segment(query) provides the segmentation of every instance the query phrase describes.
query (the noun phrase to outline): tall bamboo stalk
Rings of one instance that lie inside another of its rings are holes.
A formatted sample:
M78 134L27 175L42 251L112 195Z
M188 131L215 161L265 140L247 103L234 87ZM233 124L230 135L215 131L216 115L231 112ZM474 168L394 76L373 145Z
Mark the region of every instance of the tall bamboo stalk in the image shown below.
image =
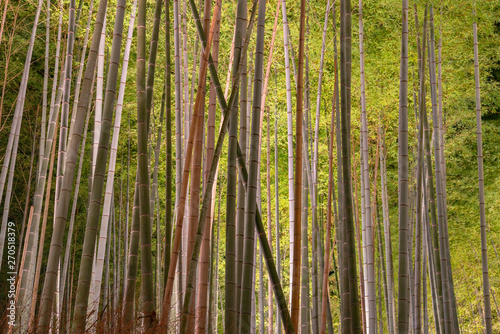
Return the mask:
M246 55L242 56L240 50L246 22L248 5L246 1L239 1L237 7L235 29L233 37L230 63L227 80L231 79L230 74L233 74L233 80L239 80L234 78L235 72L238 66L238 58L244 58L239 92L240 94L239 119L239 144L243 154L243 158L248 167L250 127L251 101L250 97L252 89L252 77L248 70L248 61ZM242 179L238 177L238 184L237 188L235 232L236 233L235 256L236 265L235 282L235 307L237 316L234 318L238 329L241 298L242 273L244 246L245 224L245 211L246 191L245 193ZM235 161L231 161L231 165L237 168L236 157L237 157L235 144L231 142L231 157ZM237 126L232 127L230 124L230 137L237 138ZM230 117L235 117L234 122L238 122L235 115L238 114L236 102L233 107L235 110ZM229 81L226 81L226 90L229 90ZM226 316L226 322L230 320Z
M52 184L53 168L55 153L55 140L58 133L54 132L54 139L51 151L50 169L48 178L46 194L46 199L42 224L39 243L43 246L38 249L37 263L36 266L34 283L34 287L32 293L30 311L29 315L29 319L28 330L34 330L35 311L36 303L38 295L38 290L43 250L48 213L48 208L49 208L51 188Z
M275 69L275 111L274 118L275 116L274 131L274 147L275 153L274 157L275 163L274 167L275 175L275 219L276 241L276 261L278 274L280 279L282 278L281 269L281 258L280 235L280 226L279 221L280 217L279 204L279 188L278 167L279 163L278 154L278 117L277 110L278 112L277 103L277 74ZM276 329L275 331L279 334L281 334L282 327L280 321L280 316L278 312L276 315Z
M377 333L376 300L375 278L374 259L374 247L373 242L374 238L370 194L370 183L369 162L368 131L365 90L365 69L364 56L363 39L364 33L363 29L362 8L362 0L359 0L359 37L360 59L361 100L362 125L361 131L362 153L363 157L362 162L362 173L364 181L364 189L362 190L364 194L365 220L366 231L363 239L363 243L366 248L366 271L365 273L367 282L365 295L367 295L367 300L368 304L366 308L368 312L367 327L369 333Z
M342 252L345 273L342 279L344 281L342 290L343 298L342 302L344 310L342 317L342 333L357 333L361 332L361 322L358 297L354 232L354 220L352 208L350 145L350 119L351 97L351 37L352 33L351 28L351 8L350 1L344 1L341 1L341 70L341 96L340 100L341 104L342 142L342 157L343 209L344 221L342 229L342 238L344 245Z
M156 320L154 296L153 273L152 275L151 233L149 173L148 150L148 124L147 105L146 82L146 19L147 5L145 0L140 0L138 4L137 27L137 109L138 164L137 162L140 223L141 263L141 285L142 309L144 318L144 325L146 330L152 327Z
M321 315L319 331L322 334L326 333L327 307L329 300L329 282L328 282L330 267L330 250L331 230L332 218L333 214L332 209L332 205L335 188L333 176L333 156L334 140L336 95L334 93L333 98L330 128L329 149L328 148L329 154L328 158L329 162L328 183L327 208L326 228L327 228L325 243L325 254L324 258L325 263L322 275L323 275L321 303Z
M205 229L203 233L204 236L201 247L199 275L200 279L199 284L198 303L197 316L200 319L197 322L197 330L200 334L205 332L207 323L209 328L213 321L209 312L213 312L212 308L214 275L214 236L215 228L213 224L213 220L215 205L215 200L211 199L209 204L210 208L205 223ZM215 127L216 105L216 96L214 84L210 83L209 102L207 125L206 158L204 164L204 175L203 179L204 183L203 187L205 192L206 190L210 167L212 163L215 143ZM213 44L212 56L216 67L218 63L220 28L220 10L217 18L215 18L216 22ZM209 269L209 261L211 261L210 266L210 294L205 286L209 283L208 273ZM207 309L207 292L209 300L208 302L209 314L207 319L206 313ZM207 22L210 18L207 14Z
M252 303L251 298L253 293L252 284L252 273L254 269L254 253L255 233L253 227L256 211L257 182L260 158L260 142L261 128L260 124L261 116L262 89L264 36L265 28L265 18L266 0L259 0L259 7L255 59L255 67L253 96L252 117L250 144L250 151L248 159L249 163L249 171L247 187L247 193L245 205L245 230L242 273L240 314L239 327L239 332L246 332L250 331L251 325L251 311Z
M88 109L85 126L83 133L83 138L80 151L80 157L76 181L73 201L68 232L67 242L65 250L64 262L62 266L61 285L60 292L63 297L66 287L66 283L69 265L70 257L71 244L76 213L80 183L83 164L84 159L85 155L85 146L87 138L88 126L89 121L91 112L89 107ZM63 307L63 303L61 303L61 307ZM70 305L69 301L67 304Z
M404 333L408 331L409 311L409 303L410 299L408 285L409 287L408 246L409 216L409 206L408 189L409 185L408 172L408 102L407 92L408 70L408 0L402 0L402 32L401 53L399 111L399 137L398 141L399 145L398 152L398 173L399 195L398 199L399 205L399 257L398 312L398 331Z
M165 189L166 193L165 198L165 234L164 259L164 268L168 268L170 264L170 252L172 228L172 167L172 119L171 96L171 72L172 66L171 62L170 15L170 0L165 0L165 51L166 55L165 74L165 94L166 116L165 136L166 144L166 182ZM166 275L163 275L163 292L166 282ZM162 293L160 296L160 301L161 299Z
M478 49L477 22L474 19L473 26L474 57L475 77L476 112L477 136L478 178L481 231L481 252L483 279L483 288L485 329L487 334L492 333L492 318L490 300L490 288L488 266L486 224L485 204L484 185L483 163L482 140L481 115L480 82L479 70Z
M294 180L293 173L294 169L293 152L293 127L292 104L291 81L290 67L289 44L289 37L287 16L286 9L286 0L282 1L282 3L284 50L285 65L286 85L287 116L287 128L288 150L288 191L289 197L288 201L289 207L289 228L290 260L289 274L291 274L293 270L294 248L294 240L293 233L295 221L294 216ZM291 287L292 282L290 278L290 287ZM290 288L290 297L291 299L291 290Z
M293 230L294 240L293 262L291 298L291 315L294 326L298 330L299 316L300 277L300 263L301 214L302 195L301 191L302 183L302 146L303 116L302 112L303 108L303 86L304 56L305 22L305 0L301 0L300 20L299 55L299 60L296 97L297 101L296 112L296 151L295 160L294 209L294 217L295 221Z

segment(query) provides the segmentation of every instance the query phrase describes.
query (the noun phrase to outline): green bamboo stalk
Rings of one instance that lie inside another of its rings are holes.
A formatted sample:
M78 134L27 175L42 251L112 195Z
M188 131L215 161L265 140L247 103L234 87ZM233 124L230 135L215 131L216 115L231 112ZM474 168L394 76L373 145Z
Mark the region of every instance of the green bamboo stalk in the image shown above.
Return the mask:
M75 188L73 201L68 232L67 242L65 250L64 262L62 267L61 284L60 291L63 296L66 288L66 283L70 257L71 244L76 214L81 176L82 168L85 155L85 147L87 136L88 125L91 113L89 108L87 113L80 152L80 157ZM61 303L61 308L63 307L63 303ZM61 326L62 329L62 323Z
M250 152L248 157L249 167L249 176L248 180L245 207L245 230L243 256L242 273L240 310L239 327L240 332L249 332L251 327L252 302L251 298L253 293L252 284L252 279L254 268L254 245L255 241L254 236L253 222L255 218L257 189L257 184L260 156L260 128L262 93L264 36L265 28L265 16L266 0L260 0L259 7L256 44L254 84L253 93L252 120L250 142Z
M484 185L483 163L482 140L481 115L480 84L478 52L478 47L477 24L475 19L473 25L474 53L475 81L476 108L477 140L478 172L479 202L480 210L481 234L481 256L482 262L483 284L484 311L485 329L487 334L492 334L492 318L490 300L490 288L488 266L486 224L485 204Z
M308 180L306 176L305 168L303 168L303 178L304 180L302 188L302 202L303 210L302 208L301 227L301 293L300 308L300 333L306 334L310 332L310 328L311 318L309 314L310 308L310 303L309 298L310 294L309 285L309 269L308 246L308 195ZM303 159L307 162L308 159Z
M287 128L288 150L288 186L289 198L288 202L289 206L289 228L290 260L289 275L292 275L294 244L293 231L295 222L294 215L294 182L293 173L294 169L293 152L293 126L291 84L290 63L289 48L289 37L287 16L286 9L286 0L282 0L282 7L283 30L284 42L284 52L285 64L286 86L287 116ZM290 278L290 301L291 299L291 287L292 281Z
M42 224L42 228L40 233L40 237L39 244L43 245L38 250L37 261L34 280L34 287L32 292L30 309L28 326L28 330L34 330L34 322L36 302L38 294L38 290L41 267L42 255L47 221L52 181L53 172L53 168L55 153L55 140L58 133L54 132L54 139L51 151L50 169L48 178L46 194L46 200L44 210L44 214Z
M236 148L238 141L238 104L235 100L231 106L228 139L228 175L226 228L227 232L226 241L226 274L225 297L226 301L225 314L225 327L228 332L238 332L241 292L244 240L244 217L246 194L243 190L242 180L238 179L238 191L236 192L237 175ZM236 74L241 59L246 58L242 51L247 15L247 1L238 1L236 11L236 21L233 38L231 73L233 81L240 79ZM240 145L245 155L247 146L247 127L246 120L247 114L246 103L241 101L243 105L240 111ZM246 98L246 77L241 77L241 100ZM245 162L248 157L244 156Z
M168 268L170 264L170 255L172 226L172 167L172 125L171 92L171 66L170 17L170 0L165 0L165 51L166 55L165 74L165 94L166 116L165 136L166 144L166 182L165 189L166 193L165 198L165 234L164 257L164 262L163 267ZM163 277L163 290L166 284L166 274ZM160 302L161 300L161 296L164 294L160 294Z
M334 93L332 102L333 109L331 114L330 133L328 152L329 152L328 159L329 163L328 182L327 209L327 221L326 219L327 229L325 243L324 267L323 272L321 304L321 314L319 332L322 334L326 333L327 307L329 303L329 283L328 281L330 269L330 251L331 229L333 212L332 214L332 196L334 196L335 186L333 176L333 147L334 140L336 95Z
M294 217L295 221L294 228L294 241L293 262L291 298L291 317L295 328L298 329L299 319L300 276L299 270L301 262L300 258L301 218L301 206L302 168L302 147L303 115L302 111L303 107L303 87L304 55L305 23L305 0L301 0L300 25L299 50L299 60L296 97L297 101L296 112L296 152L295 159L294 210Z
M407 92L408 70L408 0L402 0L402 31L401 54L400 88L399 105L399 128L398 173L399 195L398 199L399 203L399 270L398 287L399 291L398 296L398 331L405 334L408 330L409 312L409 303L410 299L408 285L409 287L408 246L409 212L408 184L409 186L408 171L408 101Z
M275 220L276 242L276 261L278 277L281 281L282 276L281 269L281 258L280 235L280 227L279 220L280 222L279 199L279 178L277 177L279 169L278 168L279 163L278 154L278 124L277 91L277 73L275 68L275 111L274 116L275 120L274 127L274 157L275 163L274 167L275 175ZM275 333L281 334L282 329L279 312L277 312L276 317L276 328ZM278 302L276 302L277 306L278 308Z
M361 330L361 325L357 285L356 263L354 233L354 223L352 207L351 173L350 152L350 118L351 96L351 20L350 14L351 10L350 1L341 1L341 81L340 79L341 89L340 99L341 105L342 151L343 209L345 222L342 229L344 248L341 254L344 262L343 268L346 272L343 277L343 290L341 286L341 293L346 296L342 302L344 310L342 321L342 333L359 333Z

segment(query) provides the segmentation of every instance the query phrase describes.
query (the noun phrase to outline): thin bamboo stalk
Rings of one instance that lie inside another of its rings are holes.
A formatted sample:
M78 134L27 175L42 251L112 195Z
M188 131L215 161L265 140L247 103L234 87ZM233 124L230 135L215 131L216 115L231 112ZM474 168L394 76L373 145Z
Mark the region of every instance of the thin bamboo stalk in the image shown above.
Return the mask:
M48 215L48 208L49 208L53 171L53 167L55 155L56 142L55 140L58 133L54 132L54 138L52 147L51 152L50 164L50 168L47 185L46 196L42 226L39 243L39 244L43 246L38 249L37 262L35 274L34 287L32 293L30 310L29 317L28 327L28 331L34 330L35 312L36 303L38 294L38 290L41 267L45 236L46 227Z
M293 233L295 221L294 216L294 182L293 173L294 169L293 152L293 129L291 83L289 47L289 37L286 7L286 0L282 1L282 7L284 46L285 69L286 79L286 90L287 112L287 127L288 149L288 186L289 198L289 223L290 265L289 272L291 276L293 270L294 248L294 242ZM291 287L292 281L290 278L290 300L291 298Z
M487 334L492 333L492 318L490 300L490 288L488 266L486 224L485 204L484 185L483 163L482 140L481 115L480 84L478 50L477 24L474 19L473 26L474 52L475 82L476 106L476 121L477 127L476 131L477 139L478 175L479 193L480 218L481 224L481 253L483 280L483 288L485 329Z
M293 232L294 238L293 264L291 297L291 317L295 328L298 329L299 319L300 276L300 267L301 261L300 257L301 217L301 201L302 195L301 191L302 181L302 150L303 112L303 87L304 55L305 23L305 0L301 0L299 47L299 60L296 97L297 101L296 112L296 153L295 160L294 209L294 219L295 219Z
M343 264L343 271L346 271L341 279L343 282L341 289L343 299L341 303L344 310L342 317L342 333L357 333L361 332L361 319L359 311L359 306L357 284L356 263L354 235L354 223L352 207L351 173L350 158L350 124L351 90L351 18L350 14L351 10L350 1L341 1L341 83L341 97L342 147L342 160L343 198L342 198L345 223L342 229L344 248L341 253Z
M368 134L368 124L366 107L365 86L365 68L364 57L363 38L364 34L362 14L362 0L359 0L359 30L360 66L361 94L361 104L362 122L361 131L362 153L363 157L362 162L362 172L364 181L363 186L365 213L365 221L366 231L363 239L363 243L366 248L366 279L366 300L368 304L366 307L368 317L366 325L369 333L377 333L376 300L375 275L374 262L374 247L373 243L374 237L370 196L370 184Z

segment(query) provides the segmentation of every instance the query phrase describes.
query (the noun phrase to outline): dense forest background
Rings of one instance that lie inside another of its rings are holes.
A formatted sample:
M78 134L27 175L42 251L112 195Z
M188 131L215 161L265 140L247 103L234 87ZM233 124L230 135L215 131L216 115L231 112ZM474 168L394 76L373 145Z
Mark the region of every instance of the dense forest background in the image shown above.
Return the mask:
M421 34L425 5L433 3L436 47L441 42L442 104L444 114L447 204L450 250L459 321L463 333L482 332L483 322L481 253L478 193L473 39L472 29L473 19L478 25L486 215L488 226L488 248L494 332L500 330L500 258L498 253L500 245L500 133L500 2L487 0L469 1L442 0L438 1L411 1L409 13L409 70L408 93L410 167L415 160L418 135L415 100L419 85L418 72L417 36ZM373 165L378 164L380 129L385 135L388 196L395 274L398 269L398 131L400 53L401 49L401 3L393 0L364 0L363 6L365 75L372 191L380 192L380 174L374 175ZM273 224L278 213L283 235L280 240L283 273L282 284L286 296L289 292L288 186L287 121L282 19L280 12L262 129L261 162L260 169L262 214L264 225ZM19 232L33 198L35 173L30 171L33 153L36 170L40 135L45 53L45 13L43 8L34 47L22 122L10 210L8 220L16 223ZM0 15L2 21L0 47L0 159L4 157L37 5L33 0L1 0ZM134 31L124 101L114 189L116 220L124 225L126 212L132 213L133 189L137 161L136 42ZM328 147L335 75L334 40L339 35L339 19L334 27L331 16L328 25L319 121L318 179L317 188L320 221L325 227L328 186ZM326 1L309 0L307 4L306 31L306 68L304 112L309 114L310 137L313 132L316 116L316 102ZM354 202L361 201L360 180L360 71L357 3L352 3L352 84L351 147ZM215 219L219 222L218 263L219 291L224 292L225 217L226 207L227 140L222 151L217 182ZM79 268L83 241L89 192L87 179L90 174L92 141L87 139L75 222L73 248L74 268ZM186 104L193 103L196 92L198 76L190 73L198 70L201 47L189 8L181 13L185 30L188 71ZM219 61L219 74L224 90L230 62L236 1L222 1ZM153 133L148 140L150 150L154 150L159 127L165 68L165 25L160 24L152 113ZM50 50L51 86L59 15L62 10L62 39L67 37L68 0L51 4ZM157 241L156 226L165 216L166 146L162 139L158 167L158 219L153 222L153 245ZM78 71L90 2L82 1L74 49L73 72ZM297 56L299 31L300 1L287 1L287 11L291 42ZM267 3L264 48L264 65L269 55L276 0ZM116 1L110 0L107 11L105 73L108 65ZM277 186L279 194L279 213L275 212L274 201L270 213L266 204L267 156L271 156L269 176L272 201ZM48 220L41 268L43 277L52 233L52 218ZM148 53L155 6L154 1L147 1L147 48ZM6 269L2 265L0 275L0 305L7 305ZM334 325L339 326L338 291L330 290ZM252 55L255 49L255 35L249 43L249 74L253 69ZM132 4L127 1L124 29L124 39ZM420 26L416 30L413 4L417 9ZM72 287L76 292L78 274L74 273ZM275 249L276 231L273 227L271 239ZM333 274L330 278L330 289L336 285ZM48 214L53 217L53 196ZM220 121L221 113L218 105L216 123ZM88 126L88 138L92 138L92 125ZM270 128L270 148L265 142ZM155 159L150 158L150 170L154 168ZM219 307L219 324L222 320L221 303ZM257 289L261 289L260 278L256 278ZM277 125L277 142L275 147L275 121ZM127 183L131 191L127 198ZM161 236L165 226L160 224ZM297 98L292 94L294 107ZM97 14L94 8L92 22ZM278 159L276 171L274 156ZM172 133L176 124L172 120ZM153 246L153 259L157 250Z

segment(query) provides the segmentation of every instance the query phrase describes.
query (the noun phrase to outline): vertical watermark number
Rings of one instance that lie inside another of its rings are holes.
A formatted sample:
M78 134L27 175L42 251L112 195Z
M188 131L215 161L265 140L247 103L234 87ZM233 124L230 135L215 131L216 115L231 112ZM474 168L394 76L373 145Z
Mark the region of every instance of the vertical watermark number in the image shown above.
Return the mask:
M16 326L16 309L15 305L16 289L16 278L17 274L16 269L16 235L15 226L14 222L8 222L7 239L7 266L8 270L7 274L8 290L8 294L7 317L9 326Z

